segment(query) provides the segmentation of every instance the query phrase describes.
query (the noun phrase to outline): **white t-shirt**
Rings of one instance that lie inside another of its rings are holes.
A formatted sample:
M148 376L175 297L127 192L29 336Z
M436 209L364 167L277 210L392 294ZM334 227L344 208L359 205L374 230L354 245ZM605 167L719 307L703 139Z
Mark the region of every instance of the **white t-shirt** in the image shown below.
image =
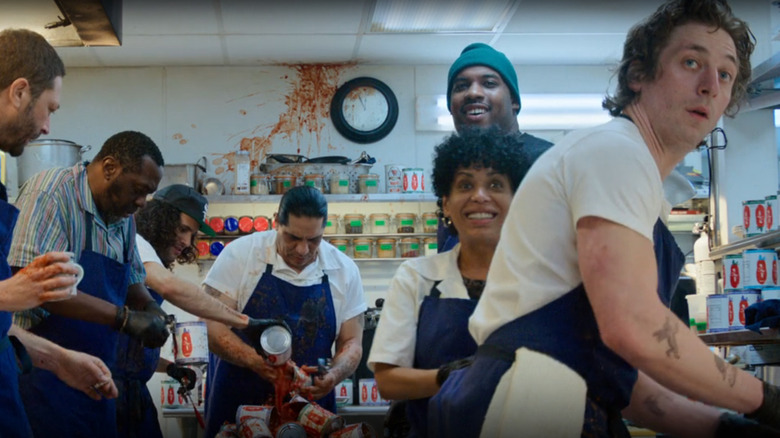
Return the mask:
M489 272L484 292L469 322L469 329L477 344L481 344L496 329L559 298L582 283L577 259L576 224L580 218L591 216L607 219L633 230L652 241L653 227L664 207L664 195L658 167L634 124L624 118L616 118L606 124L569 134L536 161L519 187L511 204Z
M142 263L152 262L164 266L161 259L160 259L152 245L142 236L136 232L136 243L139 255Z
M385 363L405 367L413 367L417 330L420 306L436 281L441 281L437 287L443 298L469 298L457 265L460 243L450 251L406 261L400 265L391 282L374 337L367 364L373 372L375 363Z
M321 283L324 274L328 275L336 319L336 328L338 332L343 322L366 311L367 307L359 271L356 264L348 257L324 240L320 244L318 257L299 274L288 266L277 252L275 244L277 233L273 230L258 232L236 239L226 246L214 262L203 283L223 293L237 301L239 310L243 309L253 293L256 285L269 264L273 265L272 275L282 280L297 286L309 286Z

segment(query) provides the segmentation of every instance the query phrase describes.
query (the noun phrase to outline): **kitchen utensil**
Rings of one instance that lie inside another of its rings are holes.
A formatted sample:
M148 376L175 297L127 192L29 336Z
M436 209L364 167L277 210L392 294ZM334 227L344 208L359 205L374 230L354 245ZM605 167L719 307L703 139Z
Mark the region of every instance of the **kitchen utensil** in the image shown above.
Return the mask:
M324 156L320 157L310 158L305 162L310 163L320 163L341 164L347 164L351 161L348 157L340 156Z
M56 167L69 167L74 165L83 159L83 154L91 149L91 146L81 146L71 141L56 139L44 139L34 141L25 146L24 153L16 158L17 164L18 185L20 186L28 179L39 172Z
M211 176L204 178L202 184L201 189L201 193L205 195L224 195L225 191L224 185L222 181L218 178Z
M266 156L266 163L272 163L277 164L282 163L286 164L291 163L304 163L307 159L304 155L286 154L271 154Z

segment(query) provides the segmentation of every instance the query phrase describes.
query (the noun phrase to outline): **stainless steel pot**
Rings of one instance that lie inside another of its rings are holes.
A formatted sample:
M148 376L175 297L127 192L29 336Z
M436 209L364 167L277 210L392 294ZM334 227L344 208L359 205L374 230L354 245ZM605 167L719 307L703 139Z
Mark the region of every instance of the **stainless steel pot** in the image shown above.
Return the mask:
M17 165L18 185L20 186L28 179L37 173L55 167L67 167L72 166L82 160L83 154L91 149L91 146L82 146L70 141L57 139L45 139L34 141L25 146L23 154L16 158Z

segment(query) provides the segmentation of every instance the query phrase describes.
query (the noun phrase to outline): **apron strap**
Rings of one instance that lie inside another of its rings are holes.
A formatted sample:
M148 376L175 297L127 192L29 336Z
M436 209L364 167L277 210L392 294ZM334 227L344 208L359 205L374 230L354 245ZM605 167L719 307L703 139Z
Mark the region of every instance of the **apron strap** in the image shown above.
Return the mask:
M478 346L476 355L479 356L487 357L496 359L511 363L515 361L515 353L511 352L506 349L494 344L483 344Z
M13 347L17 362L18 374L28 374L32 369L32 361L23 344L19 341L17 337L7 335L0 338L0 353L9 348Z

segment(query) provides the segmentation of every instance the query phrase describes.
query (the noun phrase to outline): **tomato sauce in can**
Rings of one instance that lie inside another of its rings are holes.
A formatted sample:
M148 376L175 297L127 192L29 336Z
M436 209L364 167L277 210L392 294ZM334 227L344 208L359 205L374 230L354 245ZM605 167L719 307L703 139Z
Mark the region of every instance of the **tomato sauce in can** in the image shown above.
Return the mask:
M736 290L726 294L729 298L728 307L729 330L741 330L745 328L745 309L758 301L760 294L758 290L745 289L743 290Z
M777 286L777 255L774 250L758 249L751 249L743 252L744 282L744 289L759 289L764 287Z

